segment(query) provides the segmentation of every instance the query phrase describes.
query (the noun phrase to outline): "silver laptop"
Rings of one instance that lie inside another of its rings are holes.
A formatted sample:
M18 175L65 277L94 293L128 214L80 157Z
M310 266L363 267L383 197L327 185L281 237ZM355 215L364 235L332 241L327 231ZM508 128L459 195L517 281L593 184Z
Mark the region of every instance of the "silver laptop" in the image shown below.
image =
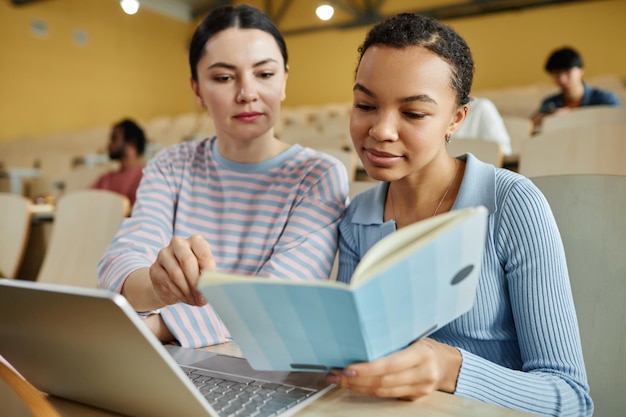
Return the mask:
M104 290L0 279L0 354L37 388L52 395L134 417L176 417L277 416L282 417L292 415L333 387L327 384L323 373L254 371L244 359L198 350L162 345L141 320L123 296Z

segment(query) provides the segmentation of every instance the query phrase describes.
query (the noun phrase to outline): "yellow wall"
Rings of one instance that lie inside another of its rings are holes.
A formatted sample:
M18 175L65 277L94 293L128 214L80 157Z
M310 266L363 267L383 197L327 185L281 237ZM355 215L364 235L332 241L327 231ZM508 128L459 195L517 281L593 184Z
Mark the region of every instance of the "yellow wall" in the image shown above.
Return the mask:
M20 7L13 7L3 0L0 4L0 140L80 129L106 124L125 116L145 118L166 114L175 114L194 110L196 105L189 88L187 62L187 46L190 36L189 25L145 10L134 16L125 15L116 0L50 0ZM45 37L35 36L29 28L32 20L45 21L49 34ZM79 45L72 38L76 30L86 32L88 41L87 45Z
M145 119L160 115L185 113L198 109L188 86L187 46L195 24L186 24L143 9L135 16L124 16L116 0L51 0L17 8L10 6L8 0L0 3L0 140L80 129L106 124L124 116ZM475 56L477 70L474 90L497 88L549 81L542 68L551 49L567 44L577 47L585 58L587 76L613 74L626 78L626 56L619 46L626 37L626 0L595 0L449 21L467 40ZM285 106L343 102L351 100L351 84L357 56L356 50L368 28L332 30L287 37L290 59L290 75ZM32 19L46 21L49 33L45 38L36 37L29 31ZM88 45L82 46L72 40L74 30L82 30L88 35ZM293 2L300 5L312 2Z

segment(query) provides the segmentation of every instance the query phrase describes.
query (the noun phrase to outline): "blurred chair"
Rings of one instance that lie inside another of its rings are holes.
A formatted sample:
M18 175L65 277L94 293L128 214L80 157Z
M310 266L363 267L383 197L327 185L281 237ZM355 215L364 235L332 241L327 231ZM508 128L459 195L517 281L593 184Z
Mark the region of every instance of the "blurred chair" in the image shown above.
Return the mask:
M503 115L503 120L506 128L509 133L511 141L511 149L513 155L519 155L525 142L531 138L532 124L530 118L521 116Z
M26 198L16 194L8 193L0 193L0 277L7 278L15 278L24 254L29 234L30 226L30 201Z
M549 95L554 93L554 85L549 82L536 83L538 84L515 86L504 88L499 88L491 90L474 91L472 95L484 97L491 99L497 107L502 115L511 115L528 118L537 109L544 98Z
M318 149L322 137L322 133L317 124L309 123L294 123L290 124L287 124L282 127L281 133L279 139L290 144L299 144L303 146ZM340 149L339 144L335 148ZM336 146L330 146L334 148Z
M310 147L317 147L319 146L336 148L344 150L348 150L353 148L349 128L349 120L336 117L325 120L327 121L321 126L321 133L318 139L318 145L314 144Z
M172 139L171 144L179 143L185 141L194 139L200 123L199 114L191 112L179 115L174 117L172 123L171 135Z
M555 217L563 240L580 331L584 356L591 394L595 405L594 415L601 417L622 417L626 408L626 398L623 394L626 370L624 359L626 344L626 326L622 323L626 313L626 218L623 212L626 205L626 176L600 175L563 175L539 177L531 179L547 198Z
M27 381L12 367L0 356L0 404L2 404L2 415L14 417L62 417L50 403L49 403L45 396Z
M214 122L211 116L205 113L199 115L198 118L199 118L197 131L195 133L195 138L200 140L212 137L216 135L216 130Z
M354 152L350 151L342 150L338 148L330 148L323 147L321 148L316 148L316 150L325 153L334 157L340 161L345 167L347 172L349 181L353 181L356 177L358 165L357 164L357 156Z
M142 125L148 141L152 141L160 144L169 145L177 143L172 134L173 124L173 119L169 116L159 116L143 122Z
M58 202L49 244L40 270L36 281L90 287L97 287L96 271L97 263L117 231L123 218L129 214L130 204L127 197L113 192L102 190L81 190L65 194Z
M460 139L456 140L453 138L451 142L446 145L450 154L455 157L466 153L471 153L483 162L489 163L497 167L503 167L503 156L499 143L478 138L472 139Z
M530 177L569 174L593 174L626 175L626 165L623 158L626 153L626 123L616 123L614 124L600 124L566 128L550 132L543 132L525 143L520 155L519 170L520 174Z
M538 134L540 135L544 133L551 132L565 128L576 128L591 125L598 125L606 123L618 123L626 121L626 108L607 106L586 106L557 113L544 118Z
M351 201L355 196L374 187L379 184L379 181L372 180L370 181L351 181L349 184L349 195Z
M117 167L117 162L111 162L106 164L100 164L92 166L82 165L73 168L65 177L63 183L63 190L65 194L80 190L86 189L94 183L102 175Z

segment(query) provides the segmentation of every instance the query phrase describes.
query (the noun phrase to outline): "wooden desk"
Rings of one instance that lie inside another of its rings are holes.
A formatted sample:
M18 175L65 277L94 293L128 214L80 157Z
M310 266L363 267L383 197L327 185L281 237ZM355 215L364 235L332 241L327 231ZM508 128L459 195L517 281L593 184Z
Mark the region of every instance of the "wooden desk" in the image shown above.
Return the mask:
M45 222L49 222L53 221L54 217L55 206L51 204L33 204L30 206L31 216L31 222L34 223Z
M401 417L411 415L415 416L442 417L460 416L469 417L528 417L530 414L504 408L439 392L434 393L428 396L413 402L390 399L381 399L362 395L346 389L336 388L312 403L303 410L296 417L366 417L370 416ZM120 417L119 414L104 411L53 397L49 400L63 417ZM209 347L205 350L237 356L242 355L234 342L222 345Z
M454 416L473 417L529 417L533 415L451 395L437 392L419 400L411 402L390 399L386 400L374 398L362 395L343 389L336 389L315 401L295 416L300 417L366 417L370 416L401 417L409 416L448 417ZM63 417L126 417L119 414L109 412L53 397L48 399Z

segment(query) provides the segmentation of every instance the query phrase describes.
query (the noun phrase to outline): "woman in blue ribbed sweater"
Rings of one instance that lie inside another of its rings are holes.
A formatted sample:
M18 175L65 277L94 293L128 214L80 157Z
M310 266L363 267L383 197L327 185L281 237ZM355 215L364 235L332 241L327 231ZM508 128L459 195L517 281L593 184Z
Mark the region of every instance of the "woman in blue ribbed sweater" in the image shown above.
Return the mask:
M470 154L455 159L447 152L446 144L467 115L474 67L470 51L466 43L454 30L427 17L411 14L401 14L374 26L359 49L360 57L353 90L354 100L350 128L354 145L368 174L382 183L353 199L340 226L340 255L339 280L347 282L360 259L380 239L400 228L446 211L481 205L489 209L488 229L477 296L472 310L425 339L414 343L400 351L370 363L359 363L328 374L329 381L360 392L381 397L415 399L437 390L543 415L556 416L590 416L593 409L588 387L563 247L555 221L544 197L531 181L515 173L483 163Z

